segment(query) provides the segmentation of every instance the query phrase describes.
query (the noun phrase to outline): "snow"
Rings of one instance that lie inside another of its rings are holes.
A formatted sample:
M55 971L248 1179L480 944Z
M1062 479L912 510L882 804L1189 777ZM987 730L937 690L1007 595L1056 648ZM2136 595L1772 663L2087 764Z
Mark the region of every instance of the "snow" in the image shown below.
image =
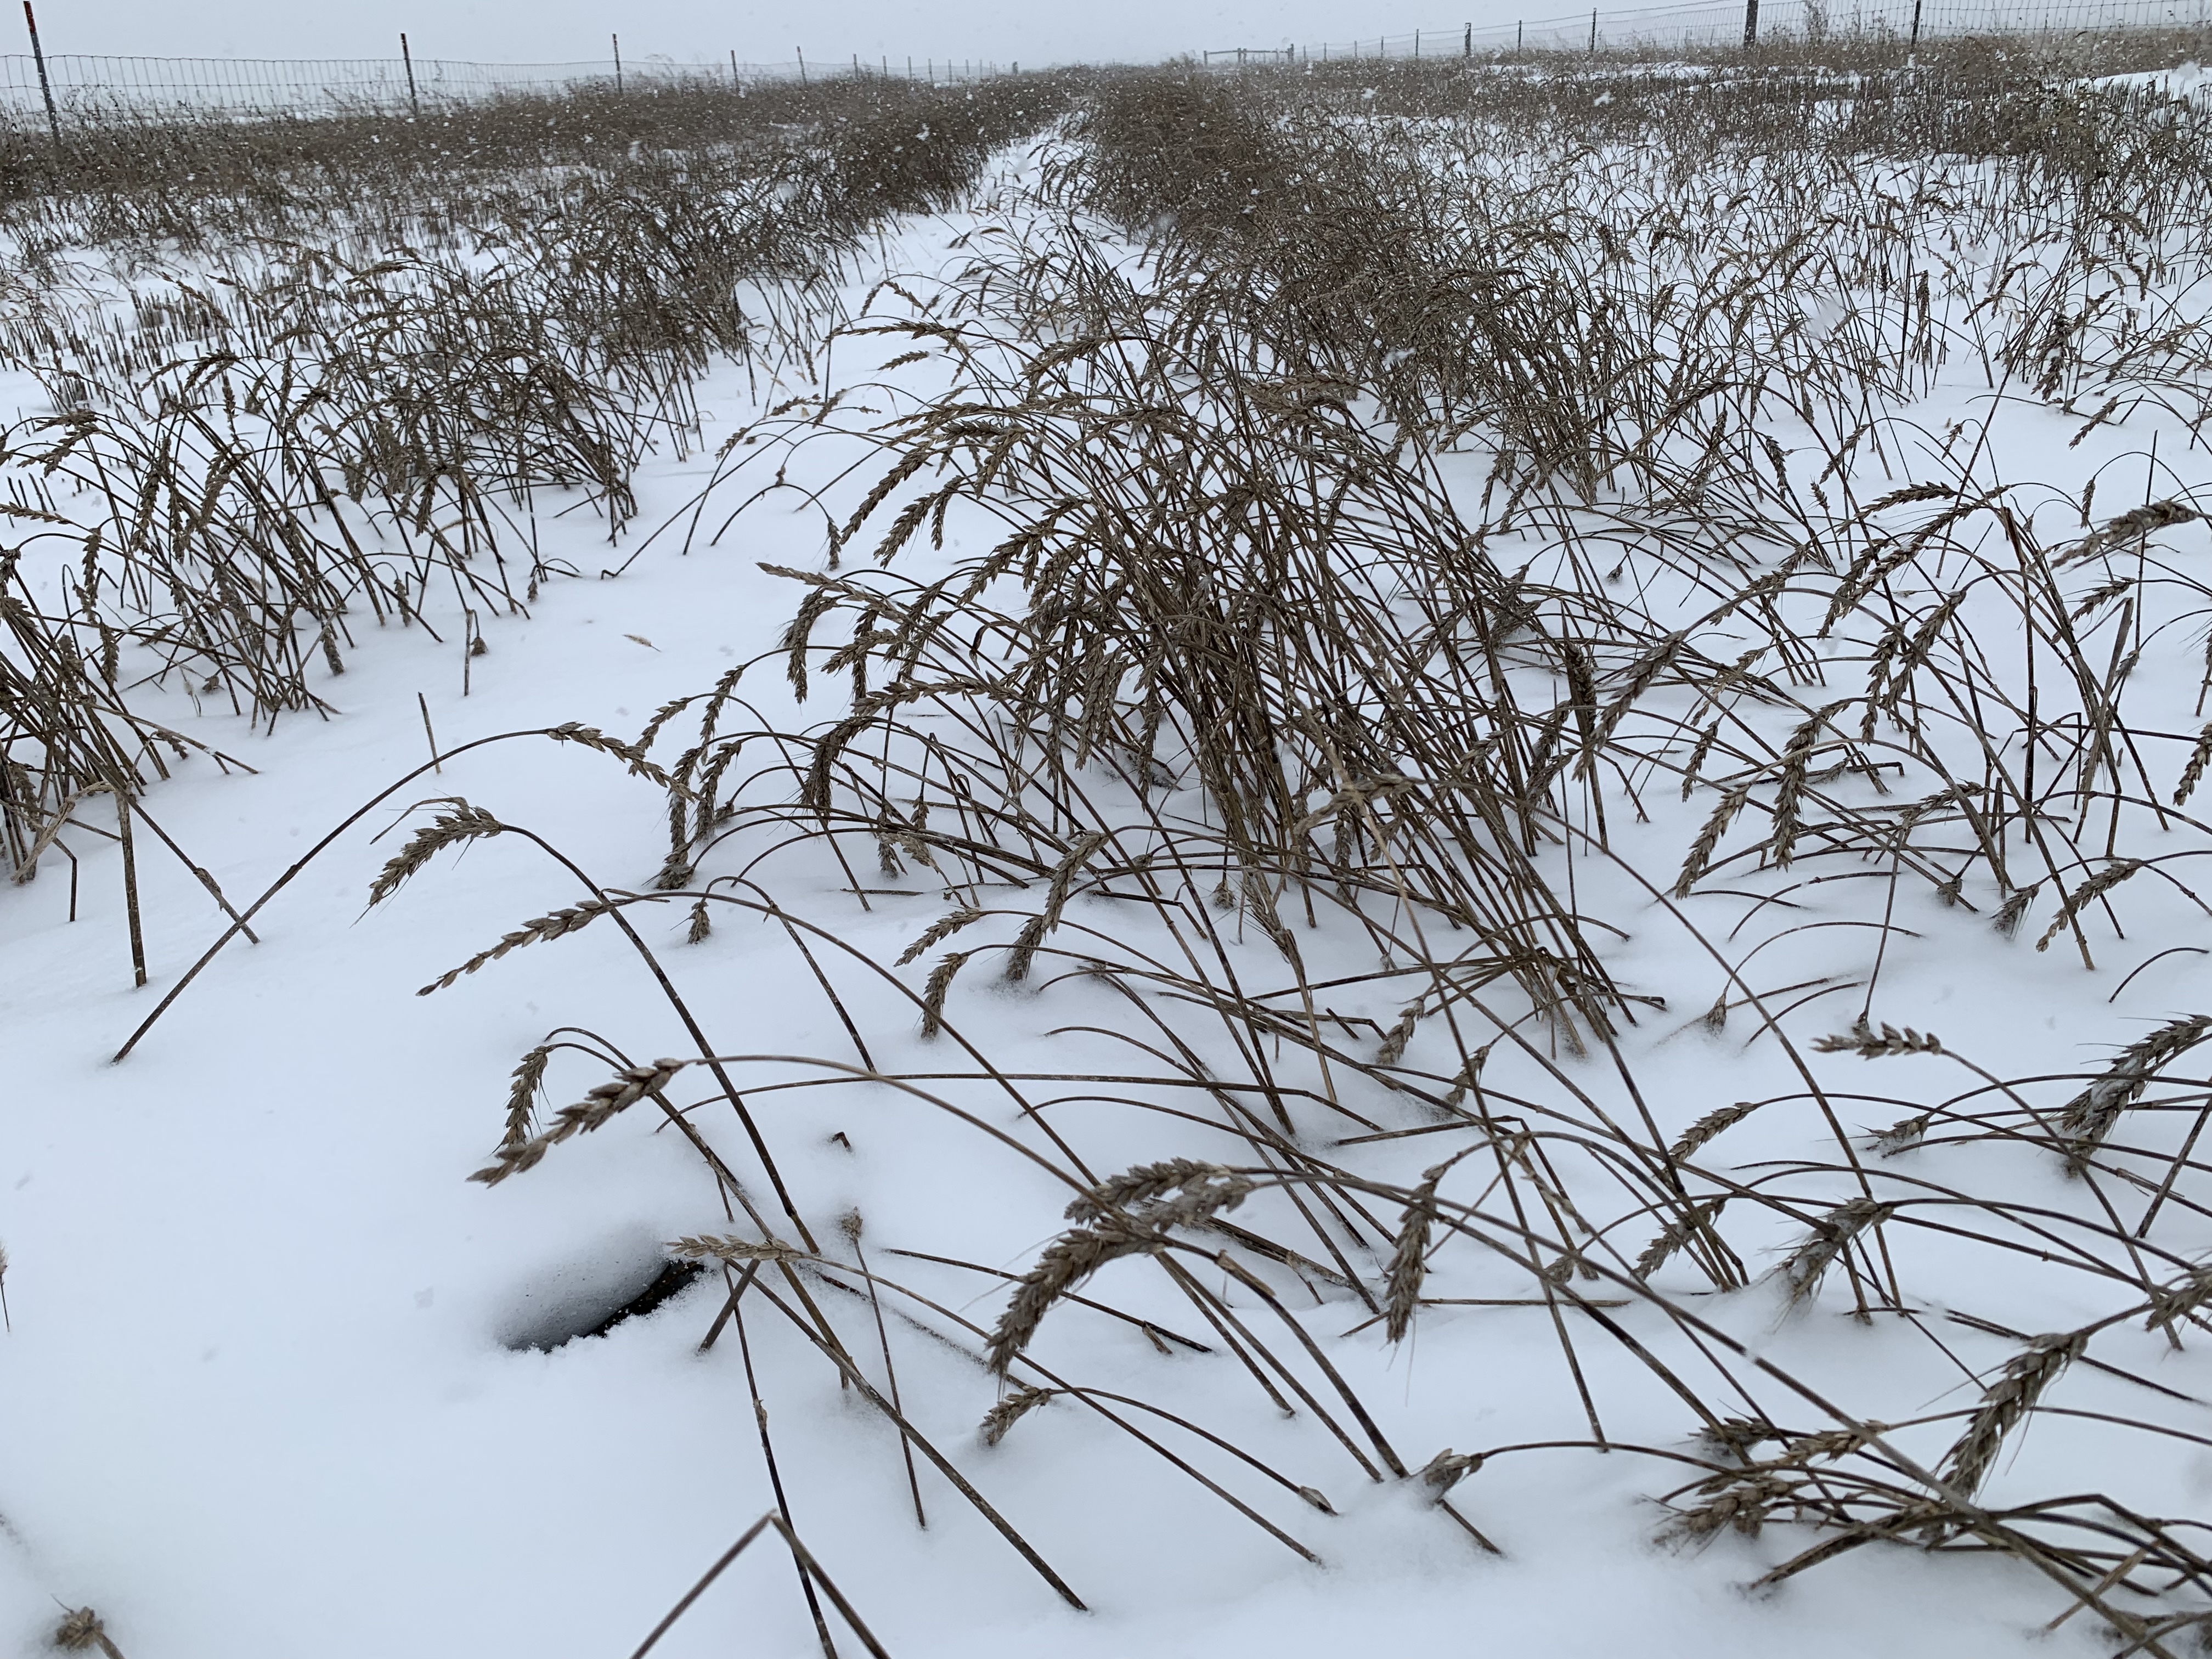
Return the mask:
M2185 102L2201 98L2209 78L2204 68L2191 58L2171 69L2097 77L2084 83L2092 88L2119 89L2136 88L2155 92Z

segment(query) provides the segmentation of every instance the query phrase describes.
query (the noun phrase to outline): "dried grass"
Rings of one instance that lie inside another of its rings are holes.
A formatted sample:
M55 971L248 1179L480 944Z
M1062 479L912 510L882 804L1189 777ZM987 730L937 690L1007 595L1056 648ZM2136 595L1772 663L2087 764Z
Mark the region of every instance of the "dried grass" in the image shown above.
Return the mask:
M1420 1481L1438 1505L1485 1462L1559 1443L1443 1453L1413 1472L1285 1296L1327 1284L1394 1343L1438 1305L1543 1310L1589 1444L1688 1462L1673 1535L1753 1534L1778 1522L1818 1530L1772 1584L1869 1542L1999 1551L2150 1652L2200 1616L2212 1567L2189 1538L2103 1494L1980 1495L2106 1330L2203 1330L2203 1082L2177 1074L2212 1016L2168 1022L2090 1077L2003 1079L1929 1035L1873 1018L1903 890L1987 917L1972 948L1996 951L2047 900L2040 949L2072 939L2085 969L2143 895L2197 904L2177 872L2208 842L2182 810L2207 741L2139 715L2142 677L2212 598L2157 539L2198 531L2197 507L2163 491L2084 535L2051 536L2048 501L1987 466L1984 442L1909 430L1899 413L1960 363L2102 428L2147 404L2203 426L2212 337L2174 298L2209 271L2197 227L2212 214L2212 129L2195 106L2081 87L2086 58L2003 60L1971 46L1909 66L1875 52L1757 60L1689 82L1630 64L1540 76L1511 64L1263 75L1116 72L999 94L961 130L965 161L906 174L884 108L769 170L819 193L584 295L333 255L283 288L161 322L228 341L247 315L302 319L331 390L204 357L125 392L88 370L143 347L98 343L72 372L88 388L23 453L107 480L118 634L246 710L304 707L313 664L336 671L348 605L422 616L431 577L487 605L528 602L496 573L531 490L584 489L612 527L641 447L681 434L694 356L817 360L848 341L930 354L950 386L896 413L842 406L828 390L763 417L718 455L673 540L736 517L807 444L836 440L861 457L822 501L823 563L765 665L834 706L791 731L757 718L736 672L670 704L635 743L551 727L666 793L669 842L653 897L690 904L696 944L716 904L779 923L860 1061L720 1052L623 909L641 896L595 890L507 936L442 985L608 915L699 1046L642 1066L580 1043L534 1048L516 1067L494 1160L474 1177L495 1184L652 1098L699 1153L733 1230L673 1247L731 1268L728 1319L781 1319L1070 1601L1075 1593L878 1389L817 1293L868 1302L888 1373L885 1308L963 1349L1004 1391L982 1419L986 1444L1048 1399L1110 1420L1301 1556L1305 1544L1110 1407L1142 1411L1294 1493L1314 1489L1166 1407L1109 1397L1047 1367L1054 1322L1105 1310L1109 1285L1148 1273L1208 1328L1271 1407L1297 1414L1364 1476ZM741 1087L894 1090L1074 1196L991 1328L942 1301L824 1254ZM1777 1317L1825 1306L1993 1354L1976 1405L1894 1427L1850 1416L1687 1293L1749 1294L1768 1248ZM1636 1074L1660 995L1624 981L1608 893L1724 982L1704 1024L1742 1010L1802 1086L1664 1129ZM993 146L1071 109L1026 230L973 239L951 270L879 284L849 317L819 296L870 216L958 194ZM597 253L644 244L690 186L584 147L591 183L499 222L580 282ZM2029 1339L1956 1305L1972 1287L1925 1278L1923 1242L2077 1271L2112 1307L2095 1322ZM1073 1035L1128 1069L1011 1075L964 1018L984 975L1083 1000ZM928 871L945 909L880 964L801 911L799 891ZM1705 1448L1631 1447L1607 1434L1595 1344L1678 1399ZM18 861L122 763L105 750L42 760L9 810ZM416 534L431 502L474 526L398 575L276 527ZM1168 1154L1102 1179L1056 1109L1066 1100L1127 1108ZM519 351L526 385L453 383L427 297ZM373 904L447 848L511 828L456 799L375 879ZM1711 796L1663 892L1628 854L1666 797ZM455 183L455 216L481 215L526 145L513 112L485 116L477 176ZM111 672L62 686L47 732L149 735L126 723ZM1813 1150L1758 1170L1716 1160L1721 1135L1794 1112ZM540 1123L535 1101L558 1048L582 1047L613 1079ZM2025 1148L2077 1176L2070 1208L2023 1200L1995 1151ZM1818 1056L1918 1057L1880 1096L1844 1095ZM113 234L149 221L153 160L118 150ZM1849 1030L1801 1041L1791 998L1863 989ZM216 567L240 574L227 610L145 597ZM1852 966L1795 984L1759 953L1826 948ZM739 283L786 296L775 322L739 325L726 313ZM1449 1156L1395 1177L1389 1143L1444 1135ZM391 443L344 412L392 376ZM1871 1100L1901 1120L1868 1147L1844 1117ZM878 1062L919 1023L932 1070ZM612 327L629 295L666 300L633 334ZM63 198L0 199L30 224ZM783 1206L772 1228L748 1184L764 1177Z

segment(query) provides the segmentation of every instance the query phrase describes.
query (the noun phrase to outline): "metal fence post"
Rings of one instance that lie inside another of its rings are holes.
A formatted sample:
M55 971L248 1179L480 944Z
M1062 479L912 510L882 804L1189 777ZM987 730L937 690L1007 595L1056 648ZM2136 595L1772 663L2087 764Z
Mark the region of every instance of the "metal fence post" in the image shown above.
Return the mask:
M63 148L57 108L40 39L31 0L24 0L24 12L53 145L58 156Z
M1463 50L1463 58L1472 58L1472 26L1470 22L1464 25Z
M1747 49L1756 46L1758 40L1759 0L1746 0L1744 33L1744 45Z
M411 52L406 33L403 31L399 36L410 107L410 116L419 119L419 100L416 79L411 63Z
M623 91L623 70L619 51L619 38L617 33L611 35L616 90L618 94Z
M1922 8L1921 0L1914 0L1914 4L1911 28L1910 48L1916 50L1921 30L1922 18Z
M1592 13L1589 51L1594 55L1597 48L1599 13L1595 8ZM1755 4L1755 0L1751 1Z
M802 85L807 84L807 76L803 48L795 48L799 76Z

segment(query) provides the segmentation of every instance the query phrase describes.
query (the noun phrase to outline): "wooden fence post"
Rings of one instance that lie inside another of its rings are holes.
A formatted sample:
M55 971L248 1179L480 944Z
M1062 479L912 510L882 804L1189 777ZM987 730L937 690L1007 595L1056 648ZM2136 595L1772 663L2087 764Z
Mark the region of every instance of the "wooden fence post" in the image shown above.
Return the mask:
M411 63L411 52L407 34L403 31L399 36L410 107L410 116L419 119L419 100L416 83Z

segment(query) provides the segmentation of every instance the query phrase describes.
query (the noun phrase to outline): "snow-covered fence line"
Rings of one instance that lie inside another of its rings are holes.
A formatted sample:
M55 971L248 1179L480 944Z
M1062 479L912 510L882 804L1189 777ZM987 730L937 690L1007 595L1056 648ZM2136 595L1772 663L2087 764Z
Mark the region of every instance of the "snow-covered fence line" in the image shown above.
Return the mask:
M1482 26L1464 23L1395 34L1301 45L1273 51L1243 49L1205 53L1208 63L1445 58L1510 52L1724 47L1755 38L1760 44L1809 43L1834 39L1913 40L1919 38L2191 30L2212 27L2212 7L2204 0L1723 0L1718 3L1611 10L1591 9Z

